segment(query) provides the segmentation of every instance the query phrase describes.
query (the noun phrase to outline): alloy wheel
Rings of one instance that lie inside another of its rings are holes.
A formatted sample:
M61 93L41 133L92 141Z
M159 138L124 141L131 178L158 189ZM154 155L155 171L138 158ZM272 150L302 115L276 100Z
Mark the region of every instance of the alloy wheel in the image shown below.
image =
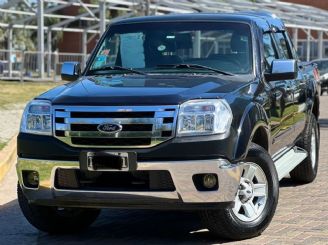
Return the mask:
M268 182L266 176L264 172L260 166L256 164L251 162L245 163L242 175L240 181L239 189L235 199L235 205L232 210L235 216L242 221L246 222L250 222L256 220L262 213L266 204L268 196Z

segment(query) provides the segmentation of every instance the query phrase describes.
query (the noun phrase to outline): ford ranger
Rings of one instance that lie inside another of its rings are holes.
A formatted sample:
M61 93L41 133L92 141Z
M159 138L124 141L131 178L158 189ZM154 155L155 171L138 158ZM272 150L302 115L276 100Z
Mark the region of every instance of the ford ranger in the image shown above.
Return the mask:
M205 227L218 236L237 240L257 236L268 226L275 212L278 202L279 180L289 175L294 181L310 183L315 179L318 167L319 135L318 119L319 115L318 72L315 66L300 61L282 21L269 13L255 12L228 14L194 14L140 17L122 20L111 24L96 46L82 72L77 62L64 63L62 67L62 79L70 82L42 94L30 102L23 113L18 141L18 200L23 213L29 222L37 228L50 233L67 232L77 232L89 226L97 217L101 208L175 209L198 211Z

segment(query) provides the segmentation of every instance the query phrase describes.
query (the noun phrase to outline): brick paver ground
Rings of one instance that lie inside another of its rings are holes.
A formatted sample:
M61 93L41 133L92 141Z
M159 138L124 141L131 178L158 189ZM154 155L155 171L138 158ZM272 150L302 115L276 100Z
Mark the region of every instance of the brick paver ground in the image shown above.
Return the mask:
M95 224L83 234L75 235L52 236L38 231L28 224L22 215L18 207L15 191L16 178L14 168L10 172L0 187L0 244L122 244L143 244L147 243L156 244L180 243L191 244L219 244L223 243L244 244L328 244L328 141L328 110L326 106L328 102L328 96L322 96L321 101L321 142L319 172L317 178L313 183L305 185L296 185L288 179L284 179L281 183L279 203L275 216L270 226L260 237L240 242L222 241L211 236L208 231L199 224L198 216L192 213L165 211L144 211L104 210Z

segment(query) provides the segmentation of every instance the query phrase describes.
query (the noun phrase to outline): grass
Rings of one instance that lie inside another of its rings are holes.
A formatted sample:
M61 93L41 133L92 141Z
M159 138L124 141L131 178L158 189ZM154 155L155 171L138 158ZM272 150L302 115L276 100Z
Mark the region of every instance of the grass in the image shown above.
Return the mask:
M0 109L7 109L12 104L24 104L38 95L48 90L61 84L62 83L40 82L23 82L25 83L10 81L0 81Z
M6 143L4 142L0 142L0 150L2 150L6 145Z
M26 103L38 95L52 88L62 84L63 83L45 82L24 82L24 83L12 81L0 81L0 110L9 110L15 108L15 104L21 105ZM7 142L0 141L0 151L6 146ZM1 121L1 115L0 118Z

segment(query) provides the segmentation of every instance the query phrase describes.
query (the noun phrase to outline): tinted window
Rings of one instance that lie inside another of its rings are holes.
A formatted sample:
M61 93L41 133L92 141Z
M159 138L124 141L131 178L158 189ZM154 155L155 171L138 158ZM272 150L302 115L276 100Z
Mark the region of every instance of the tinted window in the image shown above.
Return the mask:
M283 33L281 32L276 32L278 33L274 33L274 36L276 41L281 55L283 59L293 59L293 58L289 50L289 48L287 44L287 42Z
M274 47L273 41L270 34L268 33L264 33L266 34L263 34L264 55L265 63L265 67L268 72L271 68L271 65L273 60L278 58L276 51Z

